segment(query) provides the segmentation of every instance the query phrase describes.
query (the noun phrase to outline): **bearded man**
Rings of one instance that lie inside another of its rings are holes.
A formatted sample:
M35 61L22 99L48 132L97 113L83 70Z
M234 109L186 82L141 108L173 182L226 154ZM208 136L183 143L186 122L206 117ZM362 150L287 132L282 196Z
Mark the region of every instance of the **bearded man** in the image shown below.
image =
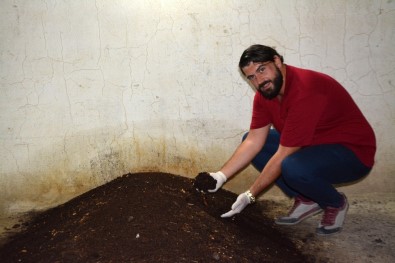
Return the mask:
M194 185L199 192L215 192L230 178L251 163L261 173L249 189L238 196L230 211L221 216L230 217L240 212L248 205L254 202L258 195L274 183L288 196L294 199L294 204L288 215L277 218L276 223L282 225L294 225L315 214L324 212L316 230L318 235L328 235L339 232L342 228L349 205L345 194L337 191L335 185L353 182L365 177L373 167L376 148L374 131L352 98L342 85L330 76L310 70L302 69L285 64L282 56L273 48L262 45L253 45L244 51L240 59L239 68L247 80L257 91L254 97L252 116L249 132L244 135L242 142L231 157L217 173L200 173L195 179ZM216 187L208 188L206 176L210 179Z

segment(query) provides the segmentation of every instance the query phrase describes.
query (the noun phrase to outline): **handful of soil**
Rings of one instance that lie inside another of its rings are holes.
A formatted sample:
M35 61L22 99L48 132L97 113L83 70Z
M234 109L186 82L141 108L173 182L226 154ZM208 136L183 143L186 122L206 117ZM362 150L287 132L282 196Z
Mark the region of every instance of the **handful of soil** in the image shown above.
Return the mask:
M207 172L201 172L195 177L194 186L197 190L202 192L207 193L209 189L210 190L214 190L216 187L216 185L217 181Z

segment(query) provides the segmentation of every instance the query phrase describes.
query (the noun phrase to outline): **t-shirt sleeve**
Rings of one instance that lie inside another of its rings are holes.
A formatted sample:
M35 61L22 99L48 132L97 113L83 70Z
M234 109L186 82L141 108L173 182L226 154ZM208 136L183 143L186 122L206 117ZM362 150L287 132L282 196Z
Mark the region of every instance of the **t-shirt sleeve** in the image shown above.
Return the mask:
M280 144L287 147L303 147L312 143L318 123L327 103L327 100L323 94L317 93L315 94L310 94L294 100L291 105L287 108L285 123L281 135Z
M271 119L270 114L268 110L264 104L264 100L262 96L258 93L260 92L256 92L254 97L252 113L252 117L250 127L250 129L256 129L264 127L271 123Z

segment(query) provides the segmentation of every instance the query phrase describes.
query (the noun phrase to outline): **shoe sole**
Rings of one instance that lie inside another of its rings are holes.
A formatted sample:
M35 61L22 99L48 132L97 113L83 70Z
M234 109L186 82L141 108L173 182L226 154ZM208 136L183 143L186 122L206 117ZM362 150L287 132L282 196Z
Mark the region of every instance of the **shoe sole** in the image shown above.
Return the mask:
M316 234L319 236L330 236L341 232L342 228L343 227L338 227L340 228L337 228L329 230L322 228L317 228L316 230Z
M295 225L310 217L311 217L320 213L324 210L323 209L319 209L311 213L307 214L303 217L299 218L300 219L294 222L288 222L282 221L284 222L279 221L279 219L275 220L275 224L280 225Z

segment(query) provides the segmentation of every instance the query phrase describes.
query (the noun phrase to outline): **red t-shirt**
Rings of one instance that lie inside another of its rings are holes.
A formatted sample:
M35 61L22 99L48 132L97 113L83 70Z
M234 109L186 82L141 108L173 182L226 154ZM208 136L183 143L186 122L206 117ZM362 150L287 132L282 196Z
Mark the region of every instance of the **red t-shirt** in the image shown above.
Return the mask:
M281 133L280 144L287 147L302 147L323 144L341 144L351 149L362 162L368 167L372 167L374 163L374 157L376 149L376 142L373 130L360 110L347 91L335 80L327 75L309 70L302 69L286 65L286 78L284 94L281 102L276 98L272 100L266 99L257 91L254 98L252 118L250 129L256 129L271 124Z

